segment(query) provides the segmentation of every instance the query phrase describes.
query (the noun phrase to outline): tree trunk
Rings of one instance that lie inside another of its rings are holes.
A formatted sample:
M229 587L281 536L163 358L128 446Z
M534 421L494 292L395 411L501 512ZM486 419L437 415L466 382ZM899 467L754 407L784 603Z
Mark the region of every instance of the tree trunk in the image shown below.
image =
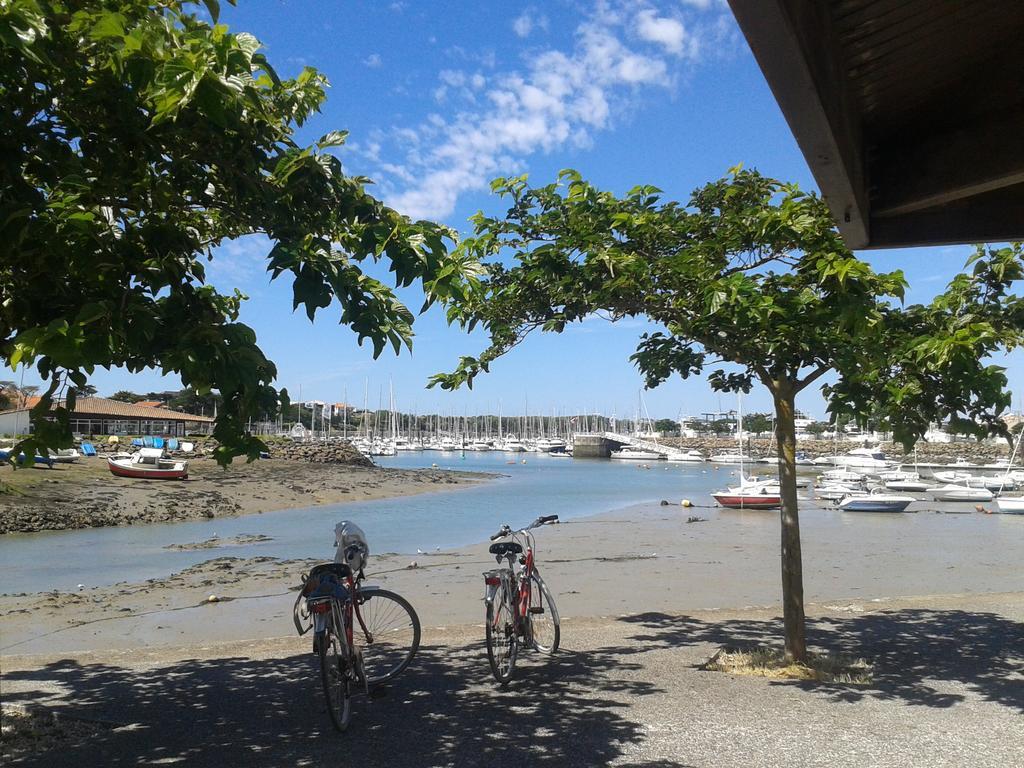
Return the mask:
M795 391L793 386L787 382L776 382L772 389L776 414L776 436L781 497L781 550L782 582L785 636L785 655L787 660L801 662L806 659L806 646L802 572L802 562L800 538L796 480Z

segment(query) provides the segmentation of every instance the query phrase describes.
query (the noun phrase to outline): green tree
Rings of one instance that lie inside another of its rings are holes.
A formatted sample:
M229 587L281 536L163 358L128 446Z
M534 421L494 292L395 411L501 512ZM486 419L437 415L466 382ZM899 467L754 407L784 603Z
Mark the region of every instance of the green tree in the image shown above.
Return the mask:
M771 432L773 428L773 420L770 414L758 413L743 416L743 424L744 432L753 435L758 435Z
M108 399L121 402L130 403L136 403L145 400L144 396L127 390L120 390L111 395Z
M294 308L302 307L309 318L338 300L341 321L372 346L375 357L386 347L411 346L413 316L389 287L364 272L366 264L382 261L400 287L421 283L428 305L462 283L461 265L447 253L448 229L430 223L410 221L366 192L366 178L345 175L335 151L347 134L333 130L308 147L296 142L294 131L316 113L325 97L326 77L309 67L292 79L281 79L262 53L256 38L216 23L218 2L204 2L215 23L196 18L186 0L12 0L0 4L0 229L4 249L0 269L0 360L10 366L34 365L48 387L34 415L34 436L21 447L29 454L69 444L68 412L96 366L122 366L133 373L152 366L179 375L183 384L203 393L218 389L224 401L213 434L221 443L215 457L224 464L240 454L255 458L264 445L244 432L248 417L275 410L287 394L272 387L277 371L257 345L253 330L237 321L243 294L224 295L205 283L205 265L221 242L261 232L273 243L266 262L272 280L285 275L292 282ZM66 388L68 408L50 409Z
M820 439L824 434L826 432L830 430L830 426L827 422L813 421L806 428L807 432L816 438Z
M86 384L77 388L77 394L83 397L93 397L97 396L98 392L97 388L94 385Z
M679 425L677 421L670 419L657 419L654 424L655 430L666 436L678 436L679 432Z
M782 593L787 657L801 661L806 654L801 555L795 469L795 396L833 369L851 383L843 388L843 408L862 415L880 389L885 350L909 351L913 328L901 327L902 273L878 274L850 253L835 230L827 208L819 198L751 171L735 170L731 176L698 188L687 205L660 201L658 189L640 185L621 198L587 184L575 171L562 171L556 184L533 188L521 177L495 181L492 188L512 201L505 219L476 215L474 236L463 241L463 251L487 264L487 276L469 301L449 308L449 320L466 325L483 324L490 336L490 346L478 357L462 357L453 373L436 375L431 382L449 389L467 383L534 330L561 332L567 325L602 310L614 319L643 315L666 329L643 335L632 358L652 387L674 374L690 377L717 363L727 366L713 370L708 379L715 390L747 391L759 381L773 396L781 490ZM993 404L987 385L998 380L977 361L963 369L965 396L982 389L978 409ZM859 386L861 364L869 364L870 386ZM979 351L977 334L970 336L974 353ZM999 343L993 335L981 347Z

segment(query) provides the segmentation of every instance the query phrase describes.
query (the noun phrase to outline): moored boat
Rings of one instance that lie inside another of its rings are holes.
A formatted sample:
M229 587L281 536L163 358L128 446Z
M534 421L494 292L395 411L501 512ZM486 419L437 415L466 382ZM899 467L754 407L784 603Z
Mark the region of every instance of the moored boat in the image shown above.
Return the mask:
M671 462L694 463L701 463L705 461L704 455L699 451L695 449L693 449L679 453L672 453L668 455L668 461Z
M744 509L774 509L781 507L781 498L779 493L771 491L768 487L752 488L739 487L710 494L721 507Z
M622 460L645 461L658 461L666 458L665 454L659 453L654 451L630 447L626 446L619 450L612 452L610 458Z
M1006 514L1015 514L1024 515L1024 497L1001 497L995 500L1000 512Z
M991 501L994 497L993 493L987 489L983 488L974 488L964 485L948 484L943 486L930 489L927 492L937 501L956 501L975 502L979 501L984 502Z
M903 512L912 503L916 500L914 497L901 494L891 494L877 489L866 495L849 495L841 499L837 505L842 511L859 512Z
M114 475L123 477L147 479L188 479L188 461L166 458L162 449L152 448L143 448L128 458L108 458L108 467Z

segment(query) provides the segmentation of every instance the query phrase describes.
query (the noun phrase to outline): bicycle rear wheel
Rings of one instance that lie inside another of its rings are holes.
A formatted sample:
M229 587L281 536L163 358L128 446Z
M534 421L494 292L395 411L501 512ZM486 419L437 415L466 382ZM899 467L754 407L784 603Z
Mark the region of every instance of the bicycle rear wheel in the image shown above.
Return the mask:
M508 683L512 678L518 651L518 640L515 627L515 610L505 580L497 587L491 601L487 603L486 618L486 643L489 663L493 675L498 682L504 684Z
M359 596L358 609L361 620L353 615L354 643L361 648L367 685L371 686L389 681L405 670L417 652L420 643L421 629L417 614L408 601L399 595L388 590L373 588L361 592Z
M558 648L560 640L560 622L557 610L550 592L538 572L534 571L531 576L530 603L528 613L529 635L532 646L541 653L550 654L554 653Z
M317 639L323 688L331 721L336 729L343 732L347 729L351 715L351 680L347 673L342 646L336 634L328 628Z

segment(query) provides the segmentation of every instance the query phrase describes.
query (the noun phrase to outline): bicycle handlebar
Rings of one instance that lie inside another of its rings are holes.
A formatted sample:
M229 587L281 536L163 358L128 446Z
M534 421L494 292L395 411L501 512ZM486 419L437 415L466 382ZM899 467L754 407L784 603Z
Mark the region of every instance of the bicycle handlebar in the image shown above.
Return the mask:
M528 526L521 530L526 531L549 523L558 522L560 516L556 515L548 515L539 517ZM491 541L508 536L514 531L506 524L497 532L489 537Z

